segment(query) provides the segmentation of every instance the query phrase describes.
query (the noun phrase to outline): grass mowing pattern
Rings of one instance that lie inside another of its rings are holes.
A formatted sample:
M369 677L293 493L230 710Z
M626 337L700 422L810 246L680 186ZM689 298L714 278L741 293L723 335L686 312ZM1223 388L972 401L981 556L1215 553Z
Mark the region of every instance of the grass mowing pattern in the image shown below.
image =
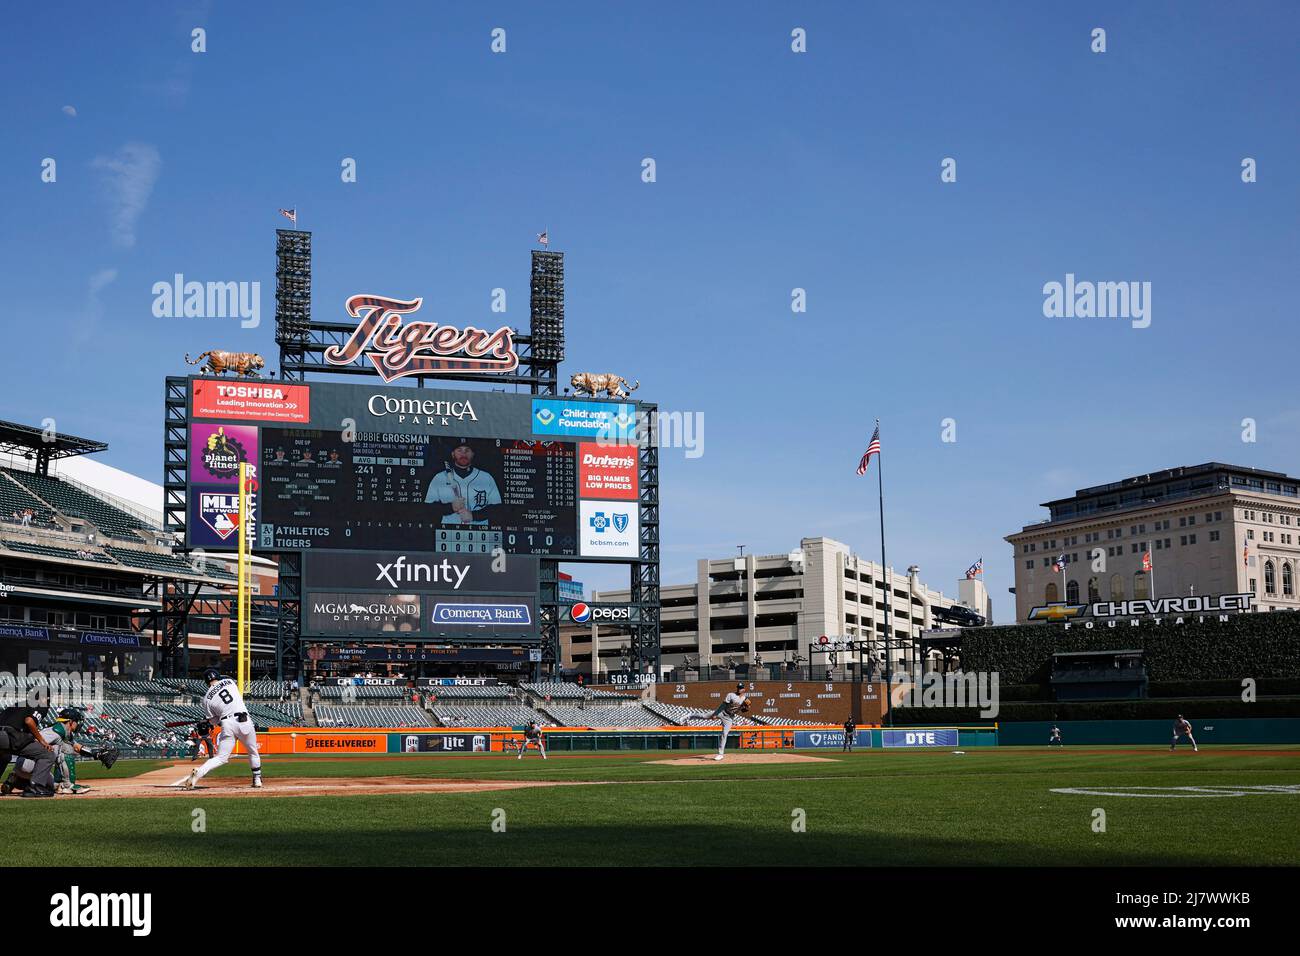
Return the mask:
M446 779L514 779L609 782L608 786L545 788L478 794L408 794L260 799L133 799L0 802L5 829L30 827L31 838L9 845L10 865L693 865L1288 865L1300 860L1300 795L1274 794L1198 799L1151 799L1053 794L1052 787L1300 784L1300 748L1222 748L1193 753L1181 751L989 749L958 756L945 752L818 753L834 759L825 763L672 767L648 763L664 753L606 757L501 758L267 759L268 787L277 775L298 777L422 775ZM113 775L153 769L157 762L119 763ZM1107 812L1107 833L1094 833L1090 826L1097 806ZM247 764L235 763L217 772L220 777L247 778ZM190 830L195 807L206 811L206 834ZM806 813L807 833L792 832L792 811ZM506 833L491 832L495 809L506 811Z

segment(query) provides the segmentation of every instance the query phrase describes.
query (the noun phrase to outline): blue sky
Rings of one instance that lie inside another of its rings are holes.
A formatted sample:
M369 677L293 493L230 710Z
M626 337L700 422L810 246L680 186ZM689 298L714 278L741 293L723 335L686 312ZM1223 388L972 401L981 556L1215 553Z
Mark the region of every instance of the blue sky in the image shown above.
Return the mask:
M643 382L639 397L704 417L704 455L663 450L663 581L691 580L696 557L791 550L803 535L829 535L878 556L875 479L853 474L876 416L882 419L890 562L951 593L965 566L982 555L999 621L1011 617L1012 554L1002 536L1046 515L1037 503L1132 474L1211 459L1300 473L1296 314L1300 70L1295 3L1021 3L398 4L132 4L127 13L92 3L13 7L0 56L0 267L6 299L0 416L108 441L105 462L160 481L162 377L187 371L181 356L215 346L272 354L275 209L295 205L315 241L315 316L342 316L342 299L358 290L427 298L423 318L490 323L490 290L507 288L510 324L527 325L527 249L543 227L567 257L569 371L614 371ZM262 327L242 330L233 319L155 319L150 287L180 271L189 279L262 282ZM1070 273L1082 280L1151 282L1151 327L1135 330L1127 320L1044 317L1042 286ZM806 28L808 53L790 51L792 28ZM207 29L207 53L190 52L193 27ZM1258 161L1258 182L1241 182L1242 158ZM943 158L957 160L957 182L939 182ZM1106 29L1106 53L1090 52L1092 28ZM343 158L357 160L357 183L340 181ZM807 313L790 311L793 288L806 289ZM506 53L489 51L494 27L506 29ZM57 160L57 182L40 181L43 158ZM657 182L641 182L642 158L656 160ZM941 442L942 419L956 419L957 442ZM1258 422L1258 441L1241 442L1245 417Z

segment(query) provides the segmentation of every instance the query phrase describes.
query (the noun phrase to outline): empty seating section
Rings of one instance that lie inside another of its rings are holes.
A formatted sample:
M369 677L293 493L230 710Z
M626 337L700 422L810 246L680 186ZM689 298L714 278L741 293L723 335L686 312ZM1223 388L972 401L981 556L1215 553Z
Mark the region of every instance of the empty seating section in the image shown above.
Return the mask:
M288 693L289 684L285 682L264 679L260 680L254 680L250 682L244 693L245 699L271 699L278 700Z
M406 688L393 685L327 685L320 688L321 701L332 700L401 700L407 697L409 692Z
M533 719L546 726L555 724L543 714L529 707L517 704L487 705L460 704L456 705L433 705L429 711L439 724L446 727L515 727L524 726Z
M7 474L63 514L87 520L106 535L134 540L138 538L133 532L137 530L157 531L148 524L67 482L54 478L26 472L9 470Z
M6 469L0 469L0 521L21 525L21 519L25 511L30 510L34 513L29 524L34 527L53 528L59 527L51 511L22 485L10 477Z
M662 725L662 721L642 706L593 706L579 707L568 704L545 704L543 710L563 726L572 727L642 727Z
M126 566L142 570L155 571L165 574L175 574L200 575L219 580L236 580L236 576L213 563L208 565L200 572L191 563L183 558L170 554L109 546L105 546L104 550L116 561Z
M160 680L154 680L143 678L117 678L105 681L105 690L110 694L117 694L123 696L132 696L161 697L173 699L182 693L173 685L177 682L166 683Z
M431 697L440 700L459 699L488 700L513 700L517 696L514 688L508 685L489 685L485 686L463 685L436 685L426 688L424 692Z
M386 727L403 728L432 726L430 716L421 709L413 706L366 706L321 704L314 709L320 727Z
M625 694L598 689L594 690L590 688L570 682L550 681L551 682L522 683L520 688L540 699L549 697L553 700L565 700L598 699L621 700L635 699L635 695Z
M115 564L112 558L98 550L90 549L82 549L79 553L77 549L67 548L10 540L5 540L4 546L13 551L56 558L69 561L76 560L111 565Z

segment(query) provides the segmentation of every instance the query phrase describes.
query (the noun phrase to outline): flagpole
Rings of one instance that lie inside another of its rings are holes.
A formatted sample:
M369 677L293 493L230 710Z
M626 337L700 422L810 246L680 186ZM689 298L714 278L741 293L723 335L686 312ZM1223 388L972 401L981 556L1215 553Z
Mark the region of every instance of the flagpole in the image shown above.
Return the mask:
M886 665L885 670L888 727L893 727L892 674L891 632L890 616L892 584L886 562L885 532L883 504L883 452L878 450L877 454L881 541L881 572L884 578L885 592L885 607L884 612ZM879 418L875 425L879 429Z

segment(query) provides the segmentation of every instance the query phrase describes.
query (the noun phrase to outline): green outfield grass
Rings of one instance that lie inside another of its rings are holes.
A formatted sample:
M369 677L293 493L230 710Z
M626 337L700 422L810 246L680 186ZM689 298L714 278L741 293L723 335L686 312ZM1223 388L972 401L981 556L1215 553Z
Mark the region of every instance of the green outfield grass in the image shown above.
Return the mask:
M176 799L0 799L0 819L6 839L7 865L682 865L1294 865L1300 858L1300 792L1190 799L1055 794L1052 788L1083 788L1289 785L1300 790L1300 747L1215 747L1172 754L1159 748L977 749L960 756L945 752L807 752L832 759L824 763L672 767L647 763L681 752L609 756L496 757L270 758L265 763L268 788L280 777L420 775L442 779L530 779L601 784L472 794L418 794L220 799L197 793ZM144 772L163 763L121 762L112 776ZM247 765L237 761L213 777L247 778ZM206 833L192 832L194 810L206 813ZM1106 833L1092 830L1096 807L1106 812ZM505 811L506 833L492 832L497 809ZM796 810L806 818L806 833L791 830ZM92 787L97 774L92 766L83 776Z

